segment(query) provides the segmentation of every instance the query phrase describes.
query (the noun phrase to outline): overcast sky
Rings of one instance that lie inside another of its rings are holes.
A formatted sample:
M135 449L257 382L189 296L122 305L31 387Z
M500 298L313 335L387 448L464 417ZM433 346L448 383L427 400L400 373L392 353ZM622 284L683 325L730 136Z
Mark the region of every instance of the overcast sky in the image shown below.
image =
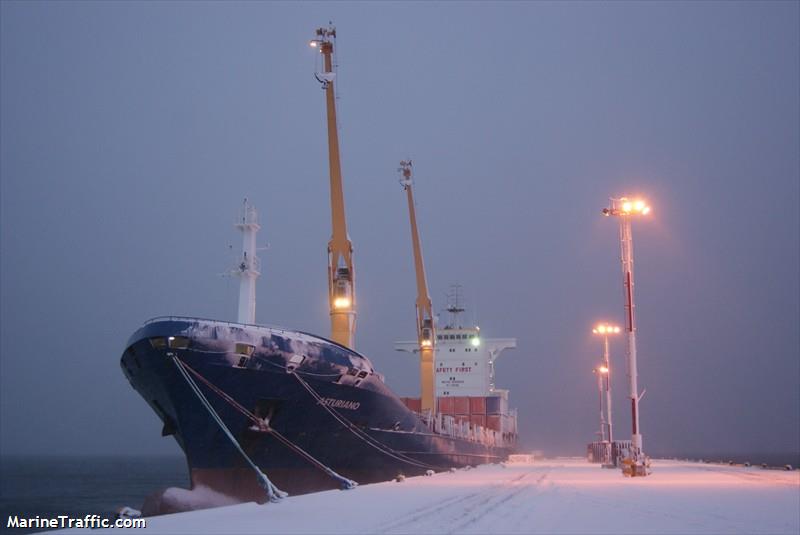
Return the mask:
M160 437L161 422L125 380L118 363L128 337L149 317L170 314L235 320L238 282L219 275L231 268L241 239L232 225L245 195L260 209L263 274L258 285L257 321L328 335L326 264L330 224L324 97L313 75L319 58L307 44L315 28L333 20L338 30L338 104L347 218L355 250L359 310L356 348L371 358L398 395L418 394L416 360L391 348L394 340L413 339L415 290L406 204L395 170L400 159L414 159L418 212L430 289L438 310L451 283L463 284L467 307L487 337L518 337L518 350L506 352L497 364L497 385L511 390L525 448L578 454L597 431L597 390L592 370L602 349L590 328L598 320L622 322L623 306L617 223L600 215L610 196L642 194L653 206L652 217L634 224L639 332L641 427L647 453L800 451L799 222L800 10L798 2L380 3L4 2L0 2L0 123L1 231L0 452L5 453L178 453L173 439ZM623 338L612 342L617 435L629 435Z

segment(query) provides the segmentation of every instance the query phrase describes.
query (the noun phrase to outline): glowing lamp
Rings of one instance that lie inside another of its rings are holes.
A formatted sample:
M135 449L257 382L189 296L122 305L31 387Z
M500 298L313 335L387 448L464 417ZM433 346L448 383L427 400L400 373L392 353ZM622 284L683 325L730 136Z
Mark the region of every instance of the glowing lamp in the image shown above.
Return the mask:
M342 309L350 307L351 303L350 299L345 297L339 297L334 300L334 308L338 309Z
M612 199L612 203L611 207L603 209L602 213L607 216L621 216L642 215L646 215L651 212L651 208L644 199L639 199L631 200L626 197L622 197L617 199Z
M618 326L607 324L599 324L591 330L595 334L607 335L610 334L618 334L620 331L620 327Z

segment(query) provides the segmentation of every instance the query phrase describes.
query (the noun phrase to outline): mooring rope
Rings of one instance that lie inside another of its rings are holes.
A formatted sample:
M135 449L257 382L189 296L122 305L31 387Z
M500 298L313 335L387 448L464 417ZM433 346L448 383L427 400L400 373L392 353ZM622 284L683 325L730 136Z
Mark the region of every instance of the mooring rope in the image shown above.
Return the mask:
M419 462L381 443L358 428L324 403L320 395L296 373L290 372L298 381L327 412L335 419L358 438L379 451L395 459L421 468L442 470L443 468Z
M232 434L221 418L189 374L184 367L185 365L177 355L173 353L171 355L176 366L187 383L216 422L245 460L256 473L257 479L259 484L266 492L270 502L276 502L287 496L287 493L277 488L250 458Z
M273 436L280 442L319 469L338 482L343 490L351 489L356 487L358 483L341 475L314 457L302 448L292 442L286 437L249 411L221 389L212 383L191 367L175 356L185 369L194 375L208 387L228 403L250 420L262 430L269 433Z

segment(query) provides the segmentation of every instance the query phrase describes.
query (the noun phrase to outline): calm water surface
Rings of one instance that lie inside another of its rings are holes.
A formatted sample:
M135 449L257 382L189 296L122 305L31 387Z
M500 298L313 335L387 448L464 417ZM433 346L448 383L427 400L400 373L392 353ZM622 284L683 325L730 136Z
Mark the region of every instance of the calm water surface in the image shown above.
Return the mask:
M189 483L187 466L183 457L2 457L0 464L0 532L23 533L27 530L6 530L8 515L16 515L30 517L55 517L66 514L72 517L83 517L88 514L112 516L117 508L125 505L140 509L146 496L162 488L174 486L187 487Z

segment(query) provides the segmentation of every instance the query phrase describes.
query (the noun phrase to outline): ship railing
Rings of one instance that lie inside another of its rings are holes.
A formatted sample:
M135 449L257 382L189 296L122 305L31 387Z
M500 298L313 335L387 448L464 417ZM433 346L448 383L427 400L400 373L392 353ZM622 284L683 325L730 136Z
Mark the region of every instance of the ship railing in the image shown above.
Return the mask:
M284 327L267 324L251 324L234 322L223 320L190 316L163 315L151 318L145 321L143 325L147 325L153 323L163 321L197 321L208 322L225 326L241 328L242 326L258 328L288 334L296 333L307 334L301 331L291 330Z
M465 421L458 421L452 416L439 413L433 418L430 417L430 411L425 413L417 413L424 423L435 433L493 446L509 446L512 444L504 438L498 431L481 426L474 426Z
M151 318L145 321L143 326L161 321L206 322L219 325L237 328L247 327L272 333L277 333L292 337L299 335L311 337L315 339L324 341L337 346L349 353L369 361L366 356L337 342L316 334L304 331L288 329L285 327L268 324L253 324L227 321L223 320L190 316L165 315Z

